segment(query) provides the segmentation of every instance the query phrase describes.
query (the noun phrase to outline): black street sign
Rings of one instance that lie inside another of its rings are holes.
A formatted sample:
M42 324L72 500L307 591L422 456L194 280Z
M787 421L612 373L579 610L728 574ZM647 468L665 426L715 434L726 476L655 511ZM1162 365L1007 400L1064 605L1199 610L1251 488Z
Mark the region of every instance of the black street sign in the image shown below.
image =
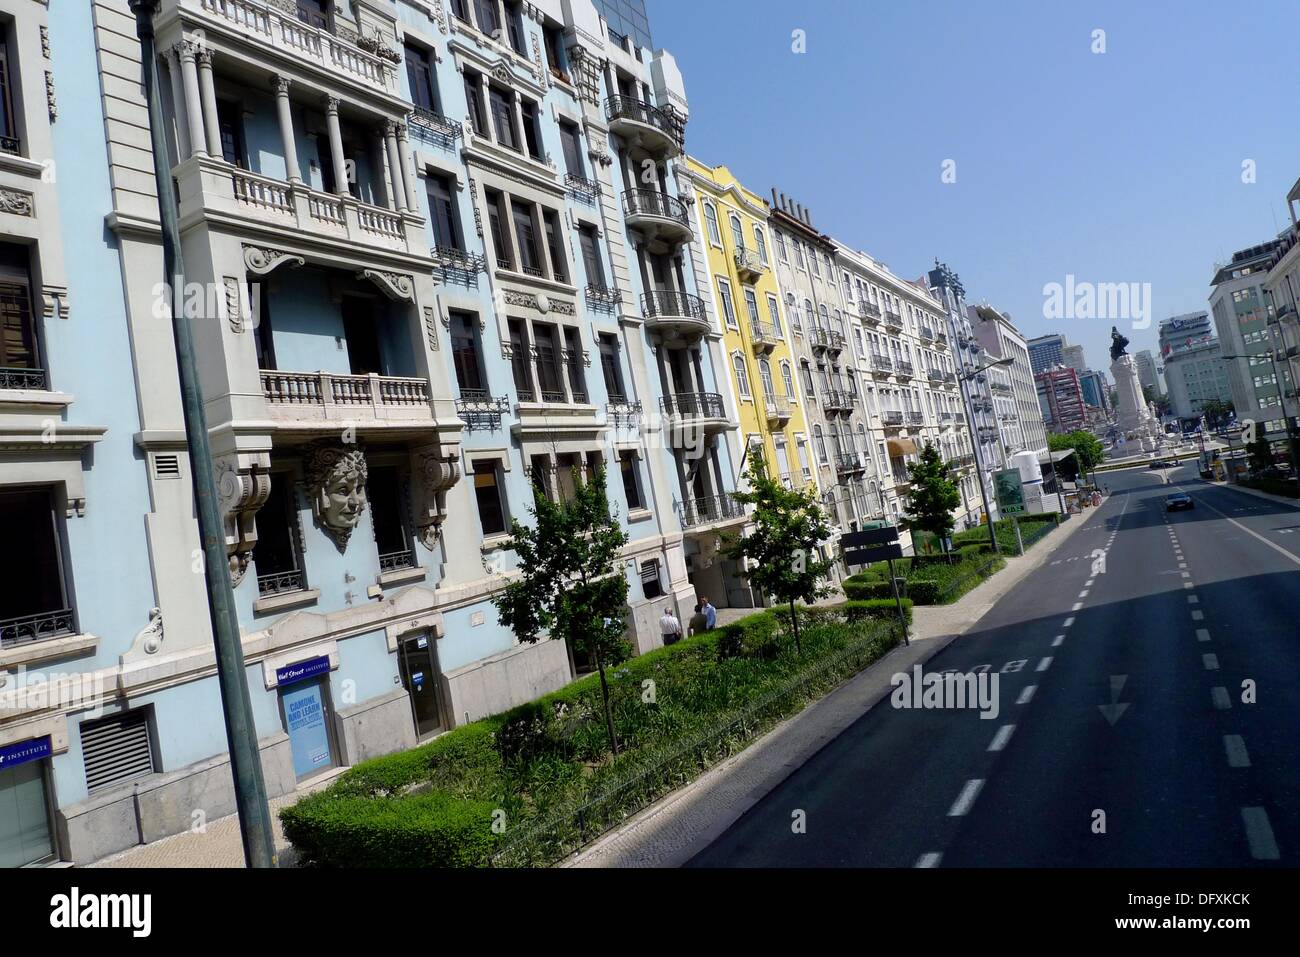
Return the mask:
M901 544L896 542L869 548L844 552L844 561L851 566L866 565L881 561L903 558Z
M840 540L841 548L845 550L863 548L869 546L886 544L898 540L898 529L892 525L883 527L848 533L841 536Z

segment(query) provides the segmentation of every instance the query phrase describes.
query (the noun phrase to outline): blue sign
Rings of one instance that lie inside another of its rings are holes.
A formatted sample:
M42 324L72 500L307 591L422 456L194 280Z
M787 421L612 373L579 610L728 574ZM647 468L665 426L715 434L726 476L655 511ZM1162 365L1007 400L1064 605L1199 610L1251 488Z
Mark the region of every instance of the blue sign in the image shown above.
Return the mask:
M52 754L51 736L32 739L0 747L0 768L12 767L48 757Z
M320 656L277 669L276 676L277 686L283 686L293 684L326 673L330 670L329 656Z
M333 764L321 685L313 684L281 692L287 731L290 738L292 758L297 778L301 778Z

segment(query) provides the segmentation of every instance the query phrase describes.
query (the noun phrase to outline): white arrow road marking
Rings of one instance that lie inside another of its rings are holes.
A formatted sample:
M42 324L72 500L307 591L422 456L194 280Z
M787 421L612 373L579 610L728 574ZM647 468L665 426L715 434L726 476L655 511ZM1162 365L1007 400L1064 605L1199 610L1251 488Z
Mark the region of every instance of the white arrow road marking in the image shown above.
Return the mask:
M1128 707L1128 703L1120 703L1119 698L1127 679L1127 675L1112 675L1110 679L1111 703L1104 705L1098 705L1099 709L1110 725L1113 727Z

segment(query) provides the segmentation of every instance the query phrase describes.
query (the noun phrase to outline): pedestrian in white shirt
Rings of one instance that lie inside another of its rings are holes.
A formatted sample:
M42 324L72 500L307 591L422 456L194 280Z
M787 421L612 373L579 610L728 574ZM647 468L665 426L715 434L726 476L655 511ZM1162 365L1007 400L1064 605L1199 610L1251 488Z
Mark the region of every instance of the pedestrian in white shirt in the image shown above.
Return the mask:
M680 640L682 636L682 627L671 607L666 607L660 621L661 631L664 645L670 645Z

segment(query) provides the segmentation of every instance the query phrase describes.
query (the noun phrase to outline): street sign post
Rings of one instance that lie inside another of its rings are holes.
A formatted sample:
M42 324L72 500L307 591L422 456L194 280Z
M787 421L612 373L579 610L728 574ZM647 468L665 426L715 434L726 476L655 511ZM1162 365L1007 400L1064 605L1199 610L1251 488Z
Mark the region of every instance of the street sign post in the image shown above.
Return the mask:
M888 525L879 525L875 527L843 535L840 540L845 562L849 565L868 565L883 560L888 562L891 585L905 644L911 644L906 616L902 607L897 578L894 573L894 560L902 558L902 550L898 540L898 528Z

